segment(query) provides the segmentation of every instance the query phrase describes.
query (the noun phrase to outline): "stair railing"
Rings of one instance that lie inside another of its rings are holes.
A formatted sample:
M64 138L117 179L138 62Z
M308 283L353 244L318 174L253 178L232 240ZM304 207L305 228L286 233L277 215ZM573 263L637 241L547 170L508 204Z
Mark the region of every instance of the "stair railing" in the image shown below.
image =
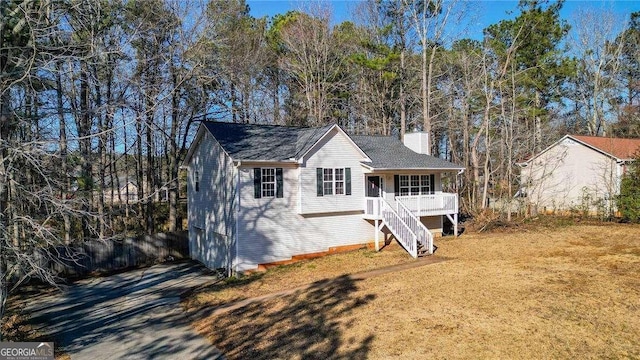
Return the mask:
M385 201L380 201L381 205L381 211L383 220L386 226L390 229L392 233L401 245L412 257L417 258L417 236L392 207Z
M433 254L433 235L428 229L412 211L400 201L397 201L397 214L409 228L413 234L415 234L418 242L423 245L426 250L428 254Z

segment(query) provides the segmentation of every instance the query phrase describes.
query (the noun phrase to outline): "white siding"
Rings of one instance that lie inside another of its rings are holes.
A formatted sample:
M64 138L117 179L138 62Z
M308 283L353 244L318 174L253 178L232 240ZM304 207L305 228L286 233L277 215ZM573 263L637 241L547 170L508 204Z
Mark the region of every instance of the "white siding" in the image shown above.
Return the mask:
M364 184L363 169L361 165L362 155L342 133L335 129L326 136L306 157L303 165L300 169L301 188L300 213L307 214L354 211L363 211L364 191ZM339 195L317 196L316 168L351 168L352 195Z
M256 268L258 264L287 260L296 255L327 251L332 247L361 244L373 241L375 237L374 228L369 222L363 219L364 183L360 155L343 135L335 132L321 144L318 150L310 154L305 164L298 168L293 166L283 167L283 198L254 198L253 185L253 167L242 167L240 171L241 189L241 209L238 220L238 253L236 269L242 271ZM316 167L331 168L350 167L352 179L352 196L340 195L318 197L316 193ZM305 214L298 213L300 205ZM299 175L304 182L298 184Z
M188 213L190 253L192 258L201 262L210 268L227 268L231 266L235 251L235 242L237 203L236 189L237 171L231 160L209 133L205 132L194 153L188 166ZM195 191L196 171L199 175L199 191Z
M528 166L522 169L522 184L526 188L529 202L537 206L539 211L575 210L584 209L594 210L594 203L600 199L604 201L608 194L615 196L619 191L619 171L617 163L609 157L570 139L566 139L529 162Z

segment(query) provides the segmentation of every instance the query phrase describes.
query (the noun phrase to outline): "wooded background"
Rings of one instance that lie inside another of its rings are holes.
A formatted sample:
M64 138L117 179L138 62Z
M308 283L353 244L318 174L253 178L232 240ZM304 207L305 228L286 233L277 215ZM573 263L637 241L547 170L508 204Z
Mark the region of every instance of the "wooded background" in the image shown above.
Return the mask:
M458 24L473 15L473 2L429 0L363 1L357 4L351 21L333 24L328 6L304 1L305 8L268 18L252 18L245 1L21 0L0 0L0 268L3 286L17 267L49 280L51 276L27 256L34 248L120 236L126 233L153 233L162 228L174 232L179 226L179 167L199 120L310 126L337 123L350 133L402 136L415 128L431 133L433 154L468 167L457 183L463 213L476 214L486 207L489 199L512 199L518 188L517 161L537 152L566 133L628 137L640 137L640 12L621 16L612 12L585 10L569 21L558 16L564 2L521 1L515 15L485 28L481 39L465 38ZM129 205L116 190L130 181L137 183L137 201ZM161 189L168 190L168 202L164 206L153 200Z

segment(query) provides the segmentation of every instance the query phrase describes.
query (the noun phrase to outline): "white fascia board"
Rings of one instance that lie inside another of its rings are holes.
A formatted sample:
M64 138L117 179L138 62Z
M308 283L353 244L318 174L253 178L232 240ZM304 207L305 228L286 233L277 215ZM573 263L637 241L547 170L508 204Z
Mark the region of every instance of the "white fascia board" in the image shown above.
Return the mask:
M199 126L198 130L194 139L189 147L189 149L181 165L181 167L185 167L184 168L188 167L188 165L195 150L199 145L199 143L203 135L206 130L202 122Z
M459 171L460 173L464 172L465 168L464 167L444 168L388 168L376 168L371 166L367 164L361 164L361 166L373 171L424 171L422 170L431 171L439 171L443 172L450 171Z
M243 166L250 167L255 165L260 166L275 166L296 167L298 164L298 162L294 160L284 160L280 161L268 160L235 160L234 163L237 167Z
M362 149L349 137L347 133L342 130L337 124L334 124L303 154L302 154L298 160L299 163L303 163L306 156L334 129L337 129L339 133L346 137L352 146L360 153L362 157L361 161L368 162L372 161Z

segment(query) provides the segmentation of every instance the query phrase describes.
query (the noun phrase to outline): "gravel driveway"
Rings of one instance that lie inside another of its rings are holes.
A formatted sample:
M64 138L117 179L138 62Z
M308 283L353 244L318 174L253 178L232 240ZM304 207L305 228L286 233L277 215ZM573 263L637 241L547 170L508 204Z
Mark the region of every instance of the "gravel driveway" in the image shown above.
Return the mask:
M27 309L40 332L56 338L56 347L62 346L72 359L98 360L103 359L221 359L220 354L208 340L198 335L190 326L179 303L181 293L208 281L215 280L202 266L189 262L177 264L164 264L105 277L82 280L62 292L39 297L28 302Z

